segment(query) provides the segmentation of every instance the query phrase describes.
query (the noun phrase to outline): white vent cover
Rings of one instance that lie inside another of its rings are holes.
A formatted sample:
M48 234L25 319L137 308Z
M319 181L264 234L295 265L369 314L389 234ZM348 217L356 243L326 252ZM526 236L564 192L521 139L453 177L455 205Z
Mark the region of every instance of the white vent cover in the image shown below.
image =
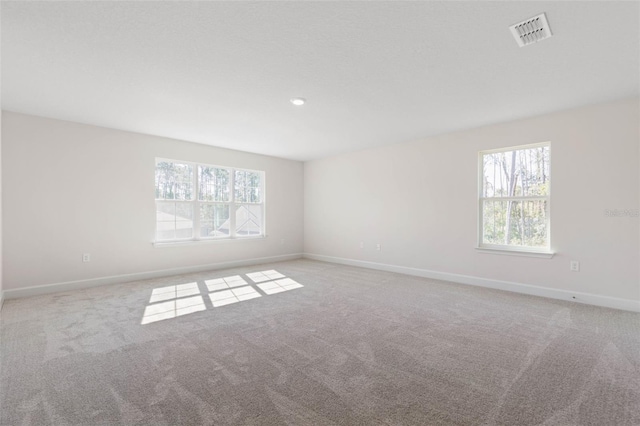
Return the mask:
M545 14L543 13L509 27L517 43L521 47L534 43L552 36L552 34Z

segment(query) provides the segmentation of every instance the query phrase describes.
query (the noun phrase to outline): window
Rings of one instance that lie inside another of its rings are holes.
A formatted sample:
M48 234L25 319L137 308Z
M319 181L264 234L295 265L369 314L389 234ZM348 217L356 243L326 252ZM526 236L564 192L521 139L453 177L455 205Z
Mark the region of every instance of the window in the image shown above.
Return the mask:
M156 241L163 242L198 240L227 239L264 236L264 172L229 168L170 160L156 159L155 180L156 222Z
M550 143L537 144L480 152L479 159L480 178L479 205L479 247L516 251L550 252L549 220L550 170Z

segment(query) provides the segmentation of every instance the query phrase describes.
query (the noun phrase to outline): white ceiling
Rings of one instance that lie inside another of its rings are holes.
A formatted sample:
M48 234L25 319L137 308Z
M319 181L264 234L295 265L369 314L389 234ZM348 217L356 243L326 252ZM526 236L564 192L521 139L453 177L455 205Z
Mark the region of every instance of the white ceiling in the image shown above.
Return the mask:
M379 145L401 142L598 102L639 95L640 2L150 2L51 2L2 2L2 109L162 136L293 159L308 160ZM519 49L507 27L545 11L554 37ZM307 97L307 105L298 108L289 103L291 97Z

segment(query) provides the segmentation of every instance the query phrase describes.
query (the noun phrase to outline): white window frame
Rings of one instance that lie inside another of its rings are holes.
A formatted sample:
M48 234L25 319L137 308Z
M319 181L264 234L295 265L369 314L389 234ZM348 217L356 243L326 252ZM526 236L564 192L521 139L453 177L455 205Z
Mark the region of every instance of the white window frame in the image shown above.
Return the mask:
M538 143L506 147L502 148L480 151L478 155L478 184L477 245L476 250L499 254L508 254L551 258L555 254L551 249L551 231L550 227L551 221L550 213L551 209L551 143L548 141ZM503 197L483 197L484 173L484 164L483 157L487 154L516 151L526 149L537 148L539 147L547 147L549 151L549 159L548 163L549 173L549 184L546 196L525 196ZM489 244L483 242L483 228L484 202L489 200L504 201L517 201L540 200L546 201L546 207L545 216L546 222L545 226L546 232L546 246L542 247Z
M158 239L157 219L156 217L155 224L154 244L165 245L179 243L202 242L259 239L266 237L266 197L265 172L260 170L256 170L234 167L222 166L196 162L156 157L154 165L154 175L158 163L162 162L166 162L190 165L193 167L193 175L192 179L193 191L193 200L174 200L154 199L157 213L157 202L172 202L188 204L192 204L193 222L193 233L191 238ZM199 198L198 166L224 169L229 172L229 201L200 201ZM229 236L223 236L202 237L200 234L201 230L200 221L200 207L203 205L229 205ZM259 203L237 202L235 195L235 172L238 171L257 173L260 175L260 188L261 200ZM247 205L260 206L262 210L261 233L258 235L240 236L236 234L236 217L235 213L237 206Z

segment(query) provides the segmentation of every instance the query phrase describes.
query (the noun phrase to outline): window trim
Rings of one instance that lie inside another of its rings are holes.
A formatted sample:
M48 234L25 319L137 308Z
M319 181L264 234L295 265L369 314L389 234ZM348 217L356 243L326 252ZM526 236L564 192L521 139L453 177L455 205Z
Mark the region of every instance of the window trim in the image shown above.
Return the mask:
M156 217L155 223L153 245L157 247L175 246L227 241L254 240L264 239L266 235L266 171L252 169L209 164L201 162L187 161L162 157L155 157L154 168L154 177L158 162L166 162L191 165L193 169L192 183L193 187L193 198L189 200L167 200L154 198L154 205L157 213L157 202L179 202L192 204L193 213L193 232L191 238L158 239L158 222ZM198 170L199 166L229 170L229 201L199 201L199 191ZM229 205L229 236L201 237L200 232L200 209L201 205ZM254 205L261 206L262 212L261 231L259 235L240 236L236 235L236 218L234 213L234 207L243 205ZM260 187L261 199L260 203L235 202L235 170L260 174Z
M498 148L486 150L482 150L478 152L478 179L477 183L478 187L477 214L477 243L476 250L482 253L537 257L552 258L555 253L551 248L551 228L550 224L551 200L551 183L549 182L547 196L498 197L483 197L484 173L484 167L483 156L487 154L516 151L541 147L547 147L549 151L549 159L548 163L549 173L551 177L551 166L552 162L551 153L551 141L543 142ZM483 243L483 222L484 216L483 201L497 199L508 201L533 200L546 200L547 204L545 218L546 240L547 244L543 247L521 246L514 246Z

